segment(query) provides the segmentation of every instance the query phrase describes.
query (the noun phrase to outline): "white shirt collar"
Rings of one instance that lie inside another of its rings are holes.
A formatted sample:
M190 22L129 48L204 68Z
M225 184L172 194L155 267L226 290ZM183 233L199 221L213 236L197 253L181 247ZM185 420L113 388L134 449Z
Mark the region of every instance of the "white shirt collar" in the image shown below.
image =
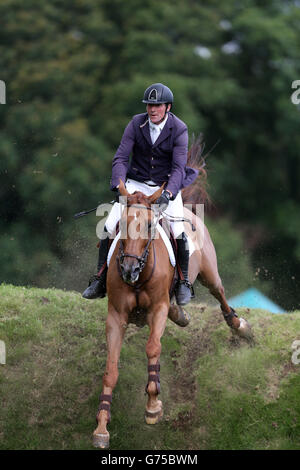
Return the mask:
M153 130L158 130L160 132L162 131L166 123L168 118L168 113L165 118L161 123L157 124L152 123L151 119L149 118L148 117L150 129Z

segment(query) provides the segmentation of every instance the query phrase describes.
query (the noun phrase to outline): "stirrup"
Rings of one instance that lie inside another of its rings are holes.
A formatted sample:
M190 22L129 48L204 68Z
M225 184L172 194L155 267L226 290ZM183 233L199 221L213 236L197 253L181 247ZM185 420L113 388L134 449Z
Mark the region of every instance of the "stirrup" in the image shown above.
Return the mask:
M98 281L100 280L100 277L98 277L97 273L96 275L92 275L89 279L88 287L93 283L91 282Z
M185 279L184 280L180 280L179 279L178 284L184 284L190 289L191 293L191 298L194 298L195 296L193 285L191 282Z
M175 290L176 303L180 306L185 305L189 303L192 297L192 287L191 283L187 280L179 280L176 285Z

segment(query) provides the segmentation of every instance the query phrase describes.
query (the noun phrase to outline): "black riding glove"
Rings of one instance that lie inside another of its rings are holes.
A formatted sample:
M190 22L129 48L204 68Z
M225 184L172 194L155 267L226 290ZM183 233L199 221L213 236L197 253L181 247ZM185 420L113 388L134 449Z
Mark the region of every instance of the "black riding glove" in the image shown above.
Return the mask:
M121 196L119 189L117 189L116 192L115 198L115 202L118 202L119 204L119 199Z
M115 196L114 202L119 202L119 199L121 195L119 189L120 188L113 188L112 191L114 194L114 198Z
M160 197L156 200L155 204L158 206L158 210L162 212L163 211L165 211L168 206L171 195L168 191L164 190Z

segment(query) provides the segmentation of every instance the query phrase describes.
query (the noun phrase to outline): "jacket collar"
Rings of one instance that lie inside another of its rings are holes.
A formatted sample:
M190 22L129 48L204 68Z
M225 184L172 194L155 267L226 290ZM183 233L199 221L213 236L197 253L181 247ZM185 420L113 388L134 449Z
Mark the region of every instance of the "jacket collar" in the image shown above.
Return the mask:
M146 114L145 117L145 122L144 120L140 126L140 130L141 129L143 135L150 146L152 146L152 142L151 140L149 124L148 119L148 114Z

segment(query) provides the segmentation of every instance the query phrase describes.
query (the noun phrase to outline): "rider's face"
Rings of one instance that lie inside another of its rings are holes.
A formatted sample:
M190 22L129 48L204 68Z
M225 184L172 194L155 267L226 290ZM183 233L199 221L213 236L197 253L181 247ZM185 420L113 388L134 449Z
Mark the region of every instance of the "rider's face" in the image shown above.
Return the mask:
M165 113L165 112L170 110L171 105L161 104L147 104L147 112L151 121L153 124L157 124L164 119Z

